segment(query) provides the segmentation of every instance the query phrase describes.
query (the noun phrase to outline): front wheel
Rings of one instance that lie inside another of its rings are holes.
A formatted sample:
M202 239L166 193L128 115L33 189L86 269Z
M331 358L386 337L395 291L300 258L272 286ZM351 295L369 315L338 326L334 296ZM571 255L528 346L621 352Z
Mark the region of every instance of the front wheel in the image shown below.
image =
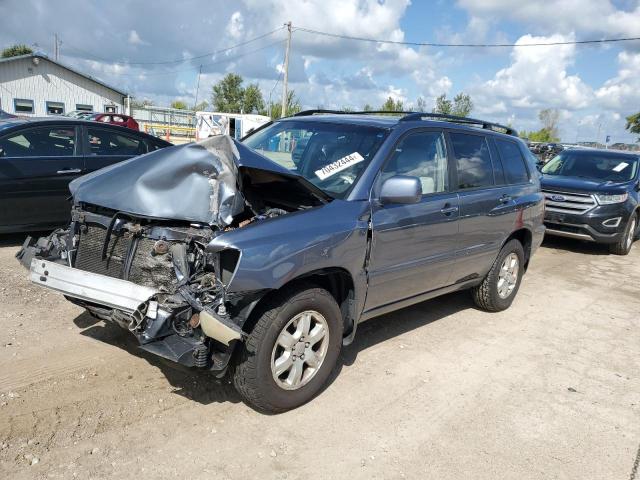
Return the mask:
M298 407L313 398L323 387L337 360L341 348L343 325L340 310L335 300L326 290L308 285L286 289L276 295L263 310L246 342L233 372L233 381L236 388L245 401L257 410L269 413L277 413Z
M633 214L629 220L622 236L618 242L611 244L609 248L611 253L618 255L625 255L629 254L637 233L638 227L638 214Z
M478 307L486 311L495 312L501 311L507 309L513 301L519 288L524 271L524 251L522 245L519 241L514 239L504 245L490 270L480 285L477 286L472 289L472 294L474 301Z

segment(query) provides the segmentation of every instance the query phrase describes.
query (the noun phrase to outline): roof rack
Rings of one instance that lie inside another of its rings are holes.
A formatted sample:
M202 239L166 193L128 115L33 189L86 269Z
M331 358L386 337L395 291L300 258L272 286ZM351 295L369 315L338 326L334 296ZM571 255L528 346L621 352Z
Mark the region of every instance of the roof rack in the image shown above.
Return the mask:
M405 116L399 121L416 121L426 119L431 119L454 123L472 126L478 126L482 128L518 137L518 134L516 130L508 126L476 119L446 114L419 112L415 112Z
M367 111L348 111L338 110L317 109L305 110L297 113L292 116L309 116L317 114L335 114L356 115L377 114L400 115L405 115L417 113L418 112L394 111L385 110Z
M511 127L499 124L471 118L445 114L422 112L388 111L383 110L369 111L348 111L317 109L313 109L299 112L293 116L309 116L319 114L338 114L357 115L376 114L403 115L400 121L417 121L426 119L430 119L454 123L464 125L474 126L518 137L517 131Z

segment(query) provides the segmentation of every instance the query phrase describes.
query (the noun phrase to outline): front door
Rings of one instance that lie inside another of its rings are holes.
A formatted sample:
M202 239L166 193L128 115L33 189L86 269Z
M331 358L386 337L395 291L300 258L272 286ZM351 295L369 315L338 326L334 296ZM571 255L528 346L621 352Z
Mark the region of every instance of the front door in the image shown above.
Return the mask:
M22 129L17 132L7 134L0 139L0 227L6 231L22 229L48 228L52 226L63 226L69 221L71 208L68 198L70 194L68 187L69 182L83 173L83 162L78 150L78 138L77 127L73 125L54 124L46 126L42 126Z
M408 175L420 178L423 194L420 202L406 205L394 204L381 205L374 200L372 210L372 242L368 267L369 285L365 310L371 310L448 285L450 281L451 266L454 261L458 229L458 195L449 191L449 178L446 145L443 132L435 130L424 130L408 134L401 140L381 173L381 182L395 175Z

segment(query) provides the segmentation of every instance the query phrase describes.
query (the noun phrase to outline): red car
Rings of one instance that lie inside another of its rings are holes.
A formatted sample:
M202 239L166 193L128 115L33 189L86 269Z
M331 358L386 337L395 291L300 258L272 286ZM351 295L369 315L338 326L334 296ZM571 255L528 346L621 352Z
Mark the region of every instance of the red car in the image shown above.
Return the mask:
M89 116L86 119L125 127L134 130L139 131L139 126L136 120L130 116L122 114L112 113L100 113Z

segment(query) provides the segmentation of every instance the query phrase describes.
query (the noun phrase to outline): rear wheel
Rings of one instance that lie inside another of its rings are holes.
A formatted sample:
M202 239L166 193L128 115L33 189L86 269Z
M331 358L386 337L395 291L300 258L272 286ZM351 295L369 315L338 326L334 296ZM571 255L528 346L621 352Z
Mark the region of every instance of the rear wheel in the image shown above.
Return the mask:
M494 312L505 310L511 305L518 291L524 271L524 251L522 245L519 241L514 239L505 244L493 265L481 284L472 289L472 294L474 301L478 307L484 310Z
M638 226L638 214L633 214L629 220L622 236L619 241L609 246L609 249L611 253L619 255L627 255L630 251L637 234Z
M326 290L310 285L305 285L295 288L286 289L274 297L262 312L247 340L233 373L234 385L245 401L258 410L270 413L276 413L295 408L307 402L321 390L336 362L342 342L342 319L340 310L335 300Z

